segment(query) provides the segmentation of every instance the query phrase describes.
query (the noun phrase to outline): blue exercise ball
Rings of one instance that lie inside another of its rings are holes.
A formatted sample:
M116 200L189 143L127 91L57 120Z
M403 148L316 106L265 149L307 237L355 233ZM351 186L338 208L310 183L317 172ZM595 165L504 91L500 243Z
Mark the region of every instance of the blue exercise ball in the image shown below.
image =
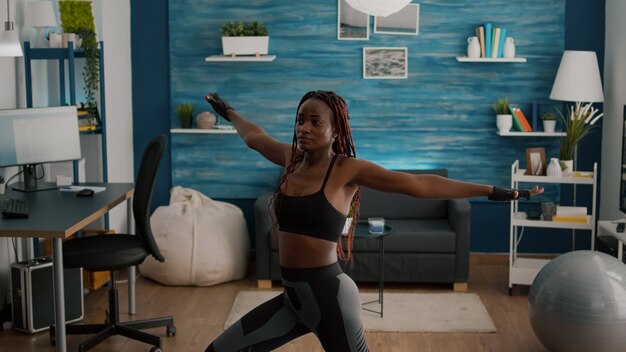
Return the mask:
M626 352L626 266L614 257L600 252L590 251L573 251L555 258L542 268L532 283L529 294L529 318L535 334L544 346L552 352L587 351L602 352Z

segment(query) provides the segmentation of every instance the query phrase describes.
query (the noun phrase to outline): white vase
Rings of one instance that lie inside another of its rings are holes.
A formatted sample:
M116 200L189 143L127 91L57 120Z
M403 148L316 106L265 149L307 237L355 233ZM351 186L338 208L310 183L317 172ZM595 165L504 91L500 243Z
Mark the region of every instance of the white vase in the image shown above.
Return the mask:
M497 126L498 130L502 133L506 133L507 132L511 129L512 125L512 115L508 114L498 114L497 117Z
M515 56L515 48L514 39L511 37L506 37L503 50L503 57L506 58L514 58Z
M5 190L5 183L0 183L0 195L4 194Z
M556 120L543 120L543 126L544 132L555 132L556 122Z
M570 176L570 175L573 171L573 160L560 160L560 163L562 163L566 166L563 168L562 169L562 176Z
M203 129L212 129L214 126L216 122L216 116L209 112L205 111L196 115L196 124L198 128Z
M478 37L474 36L467 38L468 45L467 48L467 56L471 58L476 58L480 57L480 46L479 42Z
M559 162L558 158L551 158L549 164L547 168L547 176L556 177L561 177L562 175L562 171Z

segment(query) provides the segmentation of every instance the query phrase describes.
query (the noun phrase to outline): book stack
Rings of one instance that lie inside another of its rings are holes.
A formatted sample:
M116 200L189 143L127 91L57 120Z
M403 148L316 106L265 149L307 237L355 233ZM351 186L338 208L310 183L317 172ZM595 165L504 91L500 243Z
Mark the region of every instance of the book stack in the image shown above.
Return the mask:
M480 43L481 51L481 57L486 58L503 58L504 43L507 32L507 28L495 27L490 23L486 23L482 26L476 27L475 31Z
M514 125L519 131L526 132L532 132L533 129L521 109L517 105L510 104L509 109L511 113Z
M552 221L559 222L567 222L584 223L588 223L587 209L586 207L564 206L557 206L556 215L553 216Z
M93 131L97 129L100 123L98 113L96 108L86 108L82 106L77 109L77 113L78 121L79 131Z

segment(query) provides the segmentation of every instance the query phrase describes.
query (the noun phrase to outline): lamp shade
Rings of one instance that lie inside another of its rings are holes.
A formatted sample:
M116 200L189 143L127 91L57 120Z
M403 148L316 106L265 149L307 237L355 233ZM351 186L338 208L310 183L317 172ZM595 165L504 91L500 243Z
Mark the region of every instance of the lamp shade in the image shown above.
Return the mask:
M25 18L25 26L38 27L48 27L57 26L57 22L54 11L52 1L31 1L26 3Z
M564 51L554 83L550 95L550 99L555 100L575 102L603 102L603 91L596 53L592 51Z
M23 51L19 39L17 31L13 30L0 30L0 57L19 57L23 56Z
M411 0L345 0L350 6L359 11L373 16L386 17L400 10L410 3L411 3Z

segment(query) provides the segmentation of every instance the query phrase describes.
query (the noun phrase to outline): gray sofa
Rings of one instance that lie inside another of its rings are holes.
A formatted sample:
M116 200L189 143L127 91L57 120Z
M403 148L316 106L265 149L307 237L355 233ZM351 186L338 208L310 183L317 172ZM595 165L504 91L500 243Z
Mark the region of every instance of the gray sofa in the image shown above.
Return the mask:
M469 263L470 204L466 199L458 200L440 200L420 199L398 194L384 193L362 187L360 219L365 220L369 217L383 217L394 231L384 239L384 282L419 283L451 283L455 291L467 291ZM276 239L271 236L272 221L267 207L274 192L269 192L258 198L255 203L256 237L256 268L259 287L271 287L271 280L280 280L280 270ZM378 239L355 239L353 249L353 261L343 266L346 273L357 282L378 282ZM411 174L426 173L447 176L447 169L435 170L402 170Z

